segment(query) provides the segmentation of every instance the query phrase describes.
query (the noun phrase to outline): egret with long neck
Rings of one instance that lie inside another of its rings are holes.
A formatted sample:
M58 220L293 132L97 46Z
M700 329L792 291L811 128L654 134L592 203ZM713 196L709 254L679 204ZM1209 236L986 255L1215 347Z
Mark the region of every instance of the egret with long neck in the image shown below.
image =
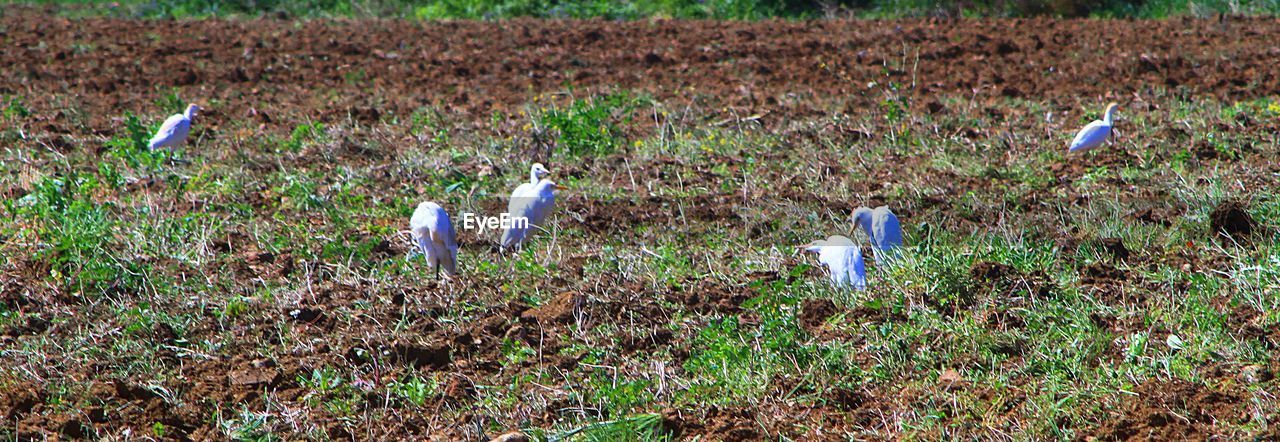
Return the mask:
M1069 153L1083 152L1097 147L1103 144L1108 138L1113 128L1114 114L1119 105L1115 102L1108 104L1104 113L1103 119L1093 121L1080 130L1076 135L1069 148Z

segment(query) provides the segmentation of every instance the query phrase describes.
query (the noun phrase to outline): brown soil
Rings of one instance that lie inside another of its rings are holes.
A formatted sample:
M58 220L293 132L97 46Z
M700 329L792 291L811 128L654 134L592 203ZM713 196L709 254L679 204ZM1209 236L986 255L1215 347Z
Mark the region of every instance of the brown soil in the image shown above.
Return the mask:
M801 305L801 310L799 318L801 325L811 332L815 332L822 328L830 317L838 313L837 307L830 299L810 299L804 301Z
M1217 206L1210 214L1210 232L1220 234L1239 241L1245 240L1256 229L1256 224L1245 205L1237 201L1225 201Z
M1220 426L1228 423L1239 424L1249 421L1249 403L1243 400L1244 392L1216 389L1175 379L1167 382L1148 382L1137 387L1134 396L1119 407L1101 429L1098 438L1102 440L1203 440L1222 433Z
M884 97L866 90L868 81L910 83L923 112L951 112L933 98L938 94L959 93L993 98L1030 97L1067 109L1099 97L1124 100L1152 84L1232 101L1271 95L1280 89L1280 66L1268 61L1279 55L1269 37L1280 32L1280 23L1266 18L1239 18L1228 21L1173 20L1142 22L1035 19L1002 20L798 21L712 23L662 20L633 22L512 20L499 22L319 21L300 22L273 20L147 21L49 18L16 8L0 19L0 33L9 49L0 54L0 64L13 67L0 72L0 94L24 94L52 133L112 134L122 111L150 112L154 85L182 87L187 98L220 104L205 111L206 128L217 130L220 120L252 118L269 127L293 120L280 113L302 113L320 121L375 121L388 114L405 116L424 106L435 104L484 119L499 110L513 115L536 94L559 92L566 83L583 92L619 88L644 92L672 104L702 102L729 115L757 115L767 128L794 118L877 105ZM83 97L76 105L89 121L73 125L59 103L40 103L41 92L56 89ZM1062 57L1077 57L1089 62L1061 63ZM93 50L78 50L76 44L93 43Z

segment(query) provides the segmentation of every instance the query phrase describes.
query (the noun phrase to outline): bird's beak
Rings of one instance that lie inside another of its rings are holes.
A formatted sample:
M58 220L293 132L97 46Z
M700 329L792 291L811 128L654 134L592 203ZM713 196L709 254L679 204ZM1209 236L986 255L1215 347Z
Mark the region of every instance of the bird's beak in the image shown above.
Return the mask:
M568 190L568 188L564 186L557 184L552 187L556 190Z

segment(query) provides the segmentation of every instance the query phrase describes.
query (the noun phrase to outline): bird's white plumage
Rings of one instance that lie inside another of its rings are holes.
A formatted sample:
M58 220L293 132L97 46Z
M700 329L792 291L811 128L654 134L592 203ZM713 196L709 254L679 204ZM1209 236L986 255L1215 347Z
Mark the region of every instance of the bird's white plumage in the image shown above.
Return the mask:
M438 272L443 269L447 275L457 274L457 250L456 235L450 219L446 211L440 205L430 202L423 202L418 205L413 214L410 221L410 229L411 235L430 266Z
M148 143L148 148L152 150L159 148L168 148L180 146L186 139L190 132L192 121L199 108L196 104L192 104L187 107L185 112L181 114L176 114L167 118Z
M1111 130L1111 125L1101 120L1097 120L1090 123L1080 130L1075 137L1070 145L1069 152L1078 152L1088 150L1102 145L1110 134Z
M555 202L554 191L557 185L549 179L541 179L536 186L523 189L519 188L513 193L508 205L508 214L513 221L512 225L505 229L500 244L503 249L518 247L527 239L530 229L542 227L554 208ZM528 223L519 223L519 219L525 219Z
M894 250L904 245L904 241L900 223L895 214L886 206L881 206L874 209L860 207L853 212L853 221L856 227L861 227L869 237L876 252L875 256L877 263L884 263L898 252Z
M866 276L865 263L859 246L849 238L838 235L828 237L825 241L815 241L802 247L806 250L818 254L818 261L827 267L833 284L838 287L851 287L861 290L866 288Z
M1077 133L1072 142L1069 148L1069 153L1082 152L1095 148L1103 144L1112 132L1114 111L1117 107L1116 103L1112 103L1107 106L1102 119L1094 121L1088 124Z

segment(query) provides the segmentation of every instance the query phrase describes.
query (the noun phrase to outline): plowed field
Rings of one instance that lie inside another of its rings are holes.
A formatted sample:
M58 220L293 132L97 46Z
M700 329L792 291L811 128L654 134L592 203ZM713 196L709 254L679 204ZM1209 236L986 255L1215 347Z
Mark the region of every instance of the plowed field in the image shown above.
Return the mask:
M697 22L513 21L477 22L67 19L8 5L0 18L0 96L7 101L0 136L0 438L144 436L185 439L259 438L484 440L507 431L661 433L712 440L955 438L1184 439L1276 437L1280 254L1278 235L1280 21L1272 18L1168 21L966 20ZM500 256L493 235L461 231L462 275L439 282L413 254L404 230L415 202L433 199L450 209L472 199L499 200L543 161L569 189L559 196L556 228L518 255ZM849 212L858 205L890 205L903 221L915 257L895 270L871 264L872 289L848 294L829 288L813 258L796 253L793 246L831 234L849 234ZM204 106L187 144L164 158L129 150L131 115L149 131L188 101ZM1112 100L1122 105L1114 143L1084 155L1064 155L1071 135Z

